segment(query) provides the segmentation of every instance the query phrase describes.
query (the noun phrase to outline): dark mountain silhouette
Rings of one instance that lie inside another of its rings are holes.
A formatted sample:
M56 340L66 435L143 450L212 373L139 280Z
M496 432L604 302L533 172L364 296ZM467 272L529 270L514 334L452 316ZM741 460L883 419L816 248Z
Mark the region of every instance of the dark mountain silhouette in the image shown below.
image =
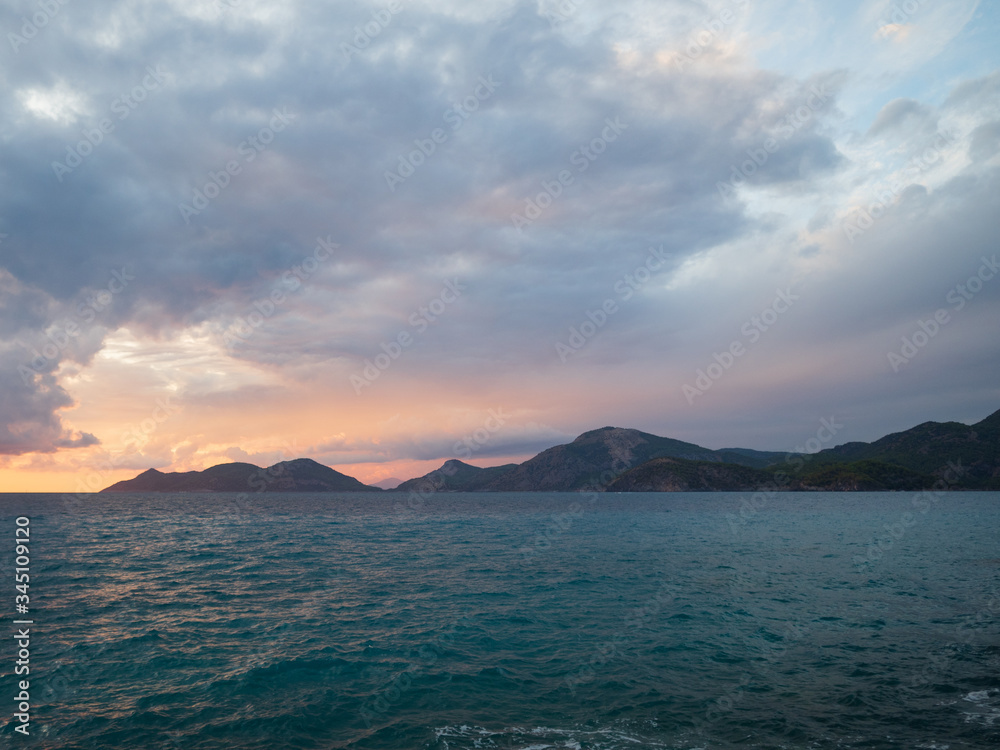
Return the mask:
M904 468L921 475L950 481L956 473L954 466L961 466L964 472L955 486L966 488L1000 489L1000 410L985 419L971 426L956 422L926 422L908 430L891 434L871 443L853 442L819 452L811 457L811 469L863 462L877 462L884 465Z
M714 452L720 461L758 468L763 468L784 460L787 453L778 451L760 451L749 449L735 448L719 449Z
M395 477L391 477L371 483L371 486L378 487L385 490L395 489L404 481Z
M265 469L246 463L221 464L204 470L179 473L165 473L149 469L133 479L119 482L101 492L279 492L382 491L378 488L366 485L355 479L309 459L302 458L278 463Z
M478 491L487 487L492 481L516 468L518 464L509 464L501 466L483 468L470 465L455 459L446 462L438 469L422 477L409 480L399 485L395 490L402 491L433 492L438 491Z
M605 427L582 434L571 443L549 448L523 464L482 470L457 461L450 461L434 472L402 484L396 490L403 491L566 491L597 485L602 487L617 476L652 459L664 457L762 468L785 455L780 453L738 449L716 451L693 444L626 428ZM487 471L493 474L473 473Z
M937 479L932 476L913 471L901 466L873 460L863 460L849 463L836 463L822 467L813 468L795 482L793 489L840 491L862 491L917 490L933 487Z
M607 485L607 492L741 491L751 487L764 486L773 481L773 474L765 470L729 463L698 461L667 457L654 459L624 473Z
M631 429L607 427L582 434L571 443L550 448L531 459L504 472L488 482L465 485L465 491L568 491L586 488L614 491L745 491L773 485L780 471L791 476L783 488L791 490L869 491L926 489L944 480L951 489L1000 489L1000 411L974 425L929 422L871 443L854 442L802 457L804 470L795 474L786 460L790 454L737 448L716 450ZM399 486L399 490L459 489L441 478L441 470ZM954 469L957 465L963 468L960 477Z
M584 433L570 443L549 448L524 463L482 468L452 459L428 475L403 482L393 491L424 493L442 491L570 491L584 489L619 491L745 491L773 485L779 474L787 476L783 489L850 491L867 490L908 490L932 488L1000 490L1000 411L973 425L928 422L870 443L854 442L796 458L799 471L789 469L789 454L736 448L716 450L631 429L606 427ZM200 472L163 473L153 469L103 490L104 492L381 491L309 459L296 459L264 469L245 463L220 464Z
M545 491L576 490L592 484L605 484L616 475L655 458L667 456L700 460L718 460L714 451L692 444L631 429L606 427L584 433L571 443L550 448L499 477L484 488L493 491Z

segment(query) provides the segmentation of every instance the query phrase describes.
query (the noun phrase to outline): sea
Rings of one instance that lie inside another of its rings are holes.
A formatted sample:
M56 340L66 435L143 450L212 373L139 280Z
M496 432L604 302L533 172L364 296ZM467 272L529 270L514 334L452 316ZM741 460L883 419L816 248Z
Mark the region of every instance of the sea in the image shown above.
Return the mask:
M1000 493L701 493L619 494L544 493L407 495L389 492L349 494L248 494L0 495L0 588L6 645L0 648L1 747L85 749L335 748L455 750L470 748L627 750L666 748L966 750L1000 747ZM14 567L30 568L28 612L16 613ZM28 675L17 675L18 632L30 631ZM17 557L15 528L29 528L28 554ZM17 718L21 680L28 679L28 717Z

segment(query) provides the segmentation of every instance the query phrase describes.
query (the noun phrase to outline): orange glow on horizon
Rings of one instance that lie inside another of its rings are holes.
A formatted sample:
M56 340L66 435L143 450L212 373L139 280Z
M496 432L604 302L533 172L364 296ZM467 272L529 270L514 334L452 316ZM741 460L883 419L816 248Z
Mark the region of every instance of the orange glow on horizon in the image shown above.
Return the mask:
M80 493L79 485L92 471L42 471L25 468L1 468L0 473L0 493ZM438 468L448 459L426 460L401 460L379 464L370 463L329 466L334 470L355 478L367 485L391 478L397 478L404 481L425 475ZM98 489L102 489L117 482L134 478L147 469L119 469L100 473L101 484ZM483 459L459 459L469 464L483 468L511 463L521 463L531 458L533 454L518 456ZM232 461L227 460L207 464L203 468ZM171 467L162 467L160 471L169 472L177 470Z

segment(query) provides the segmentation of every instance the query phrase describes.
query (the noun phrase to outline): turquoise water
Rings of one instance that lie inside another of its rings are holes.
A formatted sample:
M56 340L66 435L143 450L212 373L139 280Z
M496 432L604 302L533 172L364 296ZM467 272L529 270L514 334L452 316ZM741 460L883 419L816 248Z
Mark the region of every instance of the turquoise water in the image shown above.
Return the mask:
M10 700L0 746L68 748L849 748L996 748L1000 740L1000 494L962 492L919 498L910 493L802 493L750 500L738 494L585 495L439 495L409 511L403 496L385 495L257 495L236 503L232 496L176 495L90 496L84 512L56 496L0 495L0 515L11 544L1 553L13 613L13 517L31 516L32 736L14 735ZM12 638L0 660L4 693L15 694Z

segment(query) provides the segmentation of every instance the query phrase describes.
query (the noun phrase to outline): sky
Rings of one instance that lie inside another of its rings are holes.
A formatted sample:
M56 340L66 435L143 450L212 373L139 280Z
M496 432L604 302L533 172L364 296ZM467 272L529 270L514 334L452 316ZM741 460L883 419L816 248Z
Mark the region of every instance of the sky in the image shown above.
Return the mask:
M947 1L673 0L262 2L252 0L1 1L0 15L0 492L96 490L149 468L182 472L237 460L263 465L306 456L367 482L422 475L452 457L483 466L519 461L598 426L630 427L703 445L784 451L879 437L929 420L973 423L1000 409L1000 242L1000 2Z

